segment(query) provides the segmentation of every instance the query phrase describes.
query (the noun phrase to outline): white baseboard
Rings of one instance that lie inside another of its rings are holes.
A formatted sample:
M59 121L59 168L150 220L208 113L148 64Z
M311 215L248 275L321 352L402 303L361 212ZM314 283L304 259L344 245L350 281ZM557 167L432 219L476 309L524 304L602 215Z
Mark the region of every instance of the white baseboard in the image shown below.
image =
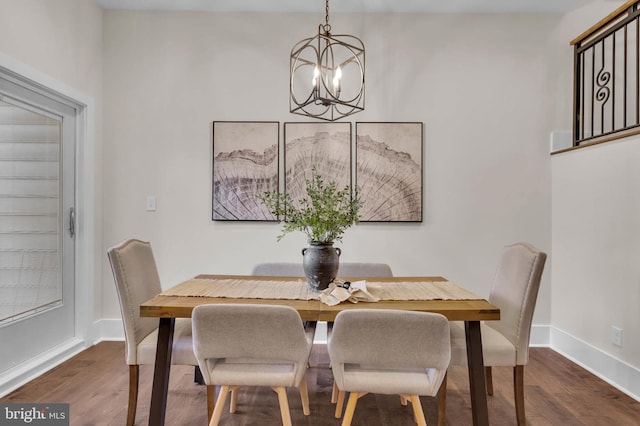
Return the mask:
M550 347L550 326L544 326L532 325L531 329L530 338L530 347Z
M93 344L103 341L121 341L125 340L123 323L121 319L101 319L93 323L93 331L92 335L95 337Z
M554 327L550 328L550 347L554 350L592 373L631 397L640 403L640 369L636 368L589 344Z
M7 371L0 374L0 397L4 396L37 377L72 357L87 348L87 344L81 339L75 338L63 344L55 347Z
M327 323L324 321L319 321L316 326L316 329L314 339L314 343L317 344L326 344L328 340L327 337Z

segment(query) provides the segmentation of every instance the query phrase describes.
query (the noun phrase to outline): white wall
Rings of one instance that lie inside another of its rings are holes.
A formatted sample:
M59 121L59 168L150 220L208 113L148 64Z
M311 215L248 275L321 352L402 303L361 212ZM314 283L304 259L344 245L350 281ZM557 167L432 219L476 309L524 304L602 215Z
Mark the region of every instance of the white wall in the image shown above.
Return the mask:
M553 254L552 322L555 327L632 365L640 366L640 275L640 148L640 136L556 155L552 158L552 192ZM611 344L611 326L623 328L623 348Z
M545 102L552 97L557 69L545 40L561 17L548 15L524 16L512 15L331 14L333 31L352 33L363 38L367 52L366 110L349 121L424 121L424 223L407 224L361 224L348 231L341 246L343 261L382 261L390 264L396 275L441 274L487 296L502 245L523 240L549 252L551 242L548 138L554 117ZM276 120L281 122L303 120L288 113L289 52L296 41L313 35L322 16L315 14L257 14L106 11L104 25L105 146L104 151L104 249L127 237L151 240L165 288L197 273L248 273L253 263L270 260L300 260L300 250L306 243L301 235L291 235L276 243L279 224L211 222L211 122L215 120ZM110 270L103 267L103 316L116 319L120 316ZM547 272L540 294L535 323L549 324L550 290ZM145 212L145 196L157 196L158 212Z
M552 227L551 310L551 346L640 400L640 309L640 238L640 173L638 167L640 156L640 137L631 137L626 139L554 155L551 160ZM563 39L567 43L612 11L620 2L599 1L591 3L564 16L554 36L559 42ZM572 93L567 84L572 82L572 59L558 59L568 64L566 72L558 76L559 88L554 101L567 112L557 115L556 130L571 132L571 105ZM623 328L623 348L612 345L612 326Z

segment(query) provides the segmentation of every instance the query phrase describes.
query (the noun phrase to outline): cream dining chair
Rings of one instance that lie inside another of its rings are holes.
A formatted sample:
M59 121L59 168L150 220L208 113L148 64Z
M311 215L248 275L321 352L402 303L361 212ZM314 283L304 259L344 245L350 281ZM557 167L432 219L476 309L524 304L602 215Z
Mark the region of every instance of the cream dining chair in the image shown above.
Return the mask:
M450 359L450 338L449 321L442 314L394 310L354 309L340 312L336 317L331 338L328 347L335 382L339 390L338 405L340 405L346 391L350 393L342 424L347 426L351 423L358 399L368 393L400 395L404 401L411 401L415 420L420 425L426 425L425 419L419 396L438 396L441 385L445 383L447 370ZM341 417L341 407L336 407L336 418Z
M382 263L354 262L340 262L337 276L341 278L348 277L370 278L381 277L393 277L392 268L388 264ZM251 274L257 276L275 276L298 277L305 277L302 262L267 262L256 264L253 268ZM305 328L308 330L315 330L318 324L314 321L305 321ZM331 399L333 403L337 403L337 390L334 383ZM332 326L331 324L327 324L327 340L330 335Z
M162 292L159 276L150 243L135 239L129 239L111 248L107 252L114 278L119 299L125 334L126 362L129 366L129 385L128 408L126 426L133 425L135 421L138 391L140 365L153 365L155 361L158 329L158 320L154 318L144 318L139 315L139 305ZM176 319L173 339L172 364L197 366L197 361L193 353L191 319Z
M283 426L291 426L291 418L285 387L299 387L304 415L310 415L306 376L307 361L311 350L313 335L304 331L300 316L296 310L287 306L255 304L223 304L219 305L199 305L193 311L194 350L210 396L216 384L222 386L210 420L210 426L218 425L229 392L231 392L230 412L235 413L237 404L237 388L243 386L271 386L278 396Z
M503 366L513 366L514 400L518 425L526 425L524 398L524 366L528 363L531 325L541 279L547 255L528 243L518 243L504 247L498 266L489 298L489 302L500 308L501 320L482 322L481 326L484 364L486 368L487 393L493 396L492 367ZM452 365L467 365L464 323L454 322L451 325Z

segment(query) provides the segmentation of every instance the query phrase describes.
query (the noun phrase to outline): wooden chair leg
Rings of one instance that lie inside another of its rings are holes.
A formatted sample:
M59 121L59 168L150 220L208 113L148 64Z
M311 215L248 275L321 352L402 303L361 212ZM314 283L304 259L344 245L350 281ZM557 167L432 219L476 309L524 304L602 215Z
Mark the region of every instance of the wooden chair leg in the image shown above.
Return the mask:
M342 416L342 412L344 404L345 392L340 390L338 390L336 401L335 418L339 418Z
M444 378L440 387L438 391L437 397L438 409L438 426L444 426L446 423L446 401L447 379L447 374L445 374Z
M135 421L137 402L138 393L139 377L139 365L129 365L129 385L128 408L126 424L128 426L132 426Z
M336 382L335 381L333 382L331 398L331 402L335 404L337 401L338 394L339 392Z
M485 368L486 384L487 394L491 396L493 396L494 392L493 386L492 375L492 368L489 366Z
M517 423L520 426L526 425L525 411L524 396L524 365L516 365L513 370L514 374L513 378L514 380L514 398L516 411Z
M211 421L213 414L215 403L215 386L213 385L208 385L206 386L207 392L207 406L208 418L208 422L212 422Z
M418 395L410 395L409 400L411 401L415 420L418 426L427 426L424 414L419 397Z
M351 392L349 397L342 424L342 426L350 426L352 421L353 416L357 403L357 401L360 396L360 394L356 392Z
M237 408L238 386L233 386L229 389L231 389L231 396L229 412L233 414L234 413L236 412Z
M209 426L216 426L219 424L222 413L226 400L227 396L230 391L230 387L227 385L223 385L220 389L217 401L216 401L212 417L210 421Z
M403 395L400 395L400 401L402 406L407 406L408 402L407 398Z
M279 402L283 426L292 426L291 420L290 413L287 396L285 387L277 387L273 388L276 392L278 394L278 398Z
M309 402L307 382L306 374L305 374L302 379L299 386L299 390L301 398L301 401L303 409L303 414L307 416L311 415L310 414Z

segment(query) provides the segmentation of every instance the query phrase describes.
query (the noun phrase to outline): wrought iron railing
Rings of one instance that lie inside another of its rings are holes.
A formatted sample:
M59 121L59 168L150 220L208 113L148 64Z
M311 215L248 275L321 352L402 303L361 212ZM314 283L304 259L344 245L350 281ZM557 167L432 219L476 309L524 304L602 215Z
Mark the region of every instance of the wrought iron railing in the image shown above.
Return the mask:
M609 15L570 43L574 46L574 96L573 143L574 147L616 139L640 132L640 11L638 7L640 0L628 1Z

